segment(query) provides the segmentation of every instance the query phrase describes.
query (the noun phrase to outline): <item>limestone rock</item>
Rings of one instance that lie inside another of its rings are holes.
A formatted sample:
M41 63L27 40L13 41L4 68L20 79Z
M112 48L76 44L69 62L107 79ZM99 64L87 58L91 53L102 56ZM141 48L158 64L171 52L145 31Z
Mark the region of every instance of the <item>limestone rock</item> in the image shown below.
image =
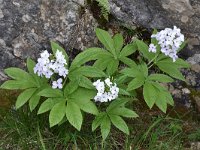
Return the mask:
M86 9L82 10L85 4L85 0L55 0L51 1L47 0L36 0L32 1L28 0L0 0L0 63L1 61L0 70L0 83L4 78L3 69L13 66L24 67L24 60L28 57L34 58L36 59L41 51L46 49L49 50L50 48L50 42L51 40L59 42L65 48L68 53L75 49L82 50L86 47L94 46L94 42L95 36L94 28L98 25L96 20L94 19L89 10Z
M171 28L175 25L182 29L183 33L189 38L189 46L187 50L191 52L186 52L189 57L192 54L199 53L200 45L199 46L200 40L200 1L196 0L110 0L111 12L113 16L117 19L121 21L129 26L137 25L142 26L148 29L155 28L159 29L163 29L167 27L171 27Z

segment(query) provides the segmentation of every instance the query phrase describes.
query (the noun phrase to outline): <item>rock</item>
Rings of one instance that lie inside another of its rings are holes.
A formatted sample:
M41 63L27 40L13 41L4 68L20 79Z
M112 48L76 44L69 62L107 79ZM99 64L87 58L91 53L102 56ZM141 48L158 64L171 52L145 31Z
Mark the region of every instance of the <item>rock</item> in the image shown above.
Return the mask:
M182 31L189 39L189 46L187 50L188 52L184 52L187 56L191 56L191 54L199 53L200 45L200 17L199 19L200 13L200 1L196 0L175 0L177 1L171 0L125 0L127 1L119 0L110 0L111 14L117 19L124 23L128 26L134 26L135 24L139 26L143 26L145 28L150 29L155 28L159 29L163 29L167 27L171 27L171 28L175 25L182 29Z
M191 64L191 66L190 70L185 70L185 72L187 84L197 89L198 90L200 90L200 79L199 81L200 77L200 54L196 54L192 57L190 57L186 60Z
M0 10L0 19L4 17L4 15L1 9Z
M197 106L198 111L200 114L200 96L195 96L194 99Z
M189 63L193 65L196 64L200 63L200 54L196 54L192 57L189 57L187 60Z
M31 21L31 17L28 15L23 15L22 18L22 20L26 23L30 21Z
M187 88L183 88L182 91L183 94L190 94L192 92Z
M196 73L200 73L200 65L199 64L195 64L191 66L191 70L195 71Z
M83 0L56 0L52 1L46 0L36 0L32 1L22 0L0 0L0 63L1 61L0 69L1 77L5 68L13 66L23 67L25 63L24 62L27 57L30 57L36 59L41 51L46 49L50 50L50 40L56 41L62 45L68 53L73 53L69 56L75 57L73 56L78 53L71 50L75 49L80 51L88 47L95 46L94 42L96 38L95 35L94 29L98 24L88 9L84 8L84 11L83 9L85 1ZM0 82L6 78L0 77Z

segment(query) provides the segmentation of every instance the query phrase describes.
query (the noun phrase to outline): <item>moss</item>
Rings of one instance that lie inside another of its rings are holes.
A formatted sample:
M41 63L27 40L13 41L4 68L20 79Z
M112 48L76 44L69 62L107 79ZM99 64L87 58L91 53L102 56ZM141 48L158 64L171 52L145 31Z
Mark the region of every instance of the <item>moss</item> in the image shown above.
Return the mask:
M4 90L0 89L0 108L4 108L8 109L9 108L13 105L16 100L18 95L19 95L20 91L14 90Z

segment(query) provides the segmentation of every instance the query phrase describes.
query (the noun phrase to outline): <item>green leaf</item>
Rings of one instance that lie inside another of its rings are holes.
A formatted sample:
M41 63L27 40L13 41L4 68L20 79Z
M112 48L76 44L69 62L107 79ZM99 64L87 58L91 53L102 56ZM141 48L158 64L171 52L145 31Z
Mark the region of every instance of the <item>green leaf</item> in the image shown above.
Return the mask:
M135 118L139 116L133 111L124 107L117 107L115 108L110 111L109 110L109 114L117 115L120 116L130 118Z
M90 81L87 77L82 76L78 79L80 79L79 86L82 87L86 88L87 89L95 89L92 82L91 83L91 79Z
M105 48L111 52L115 58L117 57L114 45L114 42L110 35L107 31L97 28L96 29L96 35L101 43L105 46Z
M151 74L147 79L149 80L162 82L167 83L175 81L170 77L166 75L162 74Z
M155 45L158 45L158 40L157 42L156 38L151 38L151 43ZM158 32L155 28L152 34L153 36L153 34L157 34L157 32Z
M92 66L83 66L75 70L68 75L70 77L68 78L73 78L79 76L94 77L105 77L106 75L103 71L99 69Z
M136 42L138 49L143 55L145 58L149 60L149 61L153 59L155 54L151 53L148 51L149 47L142 41L140 40L136 40Z
M122 62L130 67L137 67L136 63L132 60L129 58L125 57L121 57L119 58L121 62Z
M79 109L81 109L86 112L97 115L98 114L98 110L95 104L89 99L93 99L96 94L96 91L83 88L80 88L77 90L68 97L68 103L69 101L75 103L77 103L75 104L81 108Z
M51 98L49 98L45 100L41 105L39 109L37 114L41 114L46 112L52 109L54 106L56 104L62 100L64 99Z
M109 116L111 120L111 121L116 128L117 128L126 134L129 135L129 129L126 123L121 117L117 115L113 115L109 114Z
M126 81L130 78L126 75L123 74L121 75L120 76L116 78L116 81L117 85L120 85L129 81Z
M177 68L189 68L190 66L188 62L184 61L185 60L178 58L174 63L173 60L171 58L162 56L164 57L163 60L161 55L159 59L160 59L162 60L158 60L157 63L158 64L165 64L175 66Z
M27 59L27 66L29 73L34 74L34 68L36 64L32 59L28 58Z
M102 123L104 117L108 115L104 112L102 112L98 114L95 118L92 123L92 131L96 130L97 127L100 126L101 122Z
M100 48L93 47L93 48L86 49L86 50L77 55L73 61L69 70L69 72L73 70L78 67L79 67L83 64L89 61L94 60L95 60L102 57L103 56L107 55L109 56L113 56L110 53L105 50L104 50Z
M78 106L82 109L80 110L84 110L82 111L95 115L97 115L99 113L97 108L95 104L93 103L95 102L89 101L81 105Z
M131 94L125 90L121 88L119 90L119 94L122 95L132 96L131 95Z
M143 77L143 75L137 67L133 67L131 68L126 68L120 71L120 73L121 73L129 77Z
M72 80L65 86L64 90L64 94L65 98L66 96L71 94L72 93L76 90L77 90L77 89L79 85L79 80Z
M156 59L156 63L161 61L162 60L168 59L168 56L167 56L162 53L158 55ZM172 61L172 59L169 60Z
M92 90L84 88L78 88L77 90L72 93L69 97L71 99L72 99L77 102L80 103L82 102L83 103L90 101L91 98L92 100L95 96L96 95L96 91L94 90Z
M39 102L40 98L40 96L36 95L38 93L34 94L32 94L34 95L30 98L29 103L30 110L33 111L35 109Z
M16 103L16 109L17 109L24 105L31 97L36 90L36 88L30 88L32 89L28 89L22 92L18 97Z
M127 91L131 91L140 87L144 84L144 77L137 77L131 81L128 85Z
M8 68L4 70L7 75L12 78L18 80L23 80L28 78L29 80L30 76L28 73L21 69L12 67L10 68Z
M117 55L119 55L121 50L123 46L123 36L120 34L116 34L113 38L115 50L116 50Z
M69 61L69 57L66 52L64 48L63 48L58 44L52 41L51 42L51 46L54 56L56 53L58 49L61 53L62 51L62 53L64 56L68 65Z
M174 106L174 101L171 94L170 93L165 91L164 93L165 93L167 103L171 105L172 106Z
M102 135L103 140L104 142L107 137L110 131L111 127L111 122L108 116L106 115L102 118L101 127L100 125L101 131L101 133Z
M119 62L118 60L112 59L114 60L110 60L109 65L107 67L107 72L109 76L111 76L118 70Z
M163 91L167 92L168 91L167 88L160 84L161 83L150 81L146 81L149 82L156 88L157 88L158 91Z
M48 98L51 97L63 97L63 92L61 90L57 89L53 89L50 87L48 87L42 90L42 91L38 93L39 96L48 97Z
M182 59L178 58L174 63L175 63L175 66L176 64L178 68L190 68L190 64Z
M82 114L80 109L78 105L77 104L72 102L68 102L67 105L66 112L66 116L72 126L73 126L78 130L80 131L81 129L82 124L83 120Z
M122 58L130 55L134 53L137 49L137 47L136 43L132 43L127 45L122 49L122 50L120 54L119 58Z
M146 78L148 75L148 68L146 63L144 62L143 62L139 65L138 66L139 70L140 68L140 72L142 72L144 77Z
M54 105L50 112L49 117L50 127L52 127L60 123L65 115L66 105L65 106L66 101L64 100Z
M117 99L111 103L107 108L106 111L109 112L116 108L116 107L120 107L125 105L125 103L126 103L130 100L122 99Z
M99 6L101 10L101 14L104 18L104 20L105 18L107 22L109 19L109 17L108 19L110 12L110 8L109 1L107 0L95 0L97 1Z
M105 70L109 64L109 62L113 60L114 58L111 56L104 56L95 61L94 65L93 66L100 69L101 70Z
M164 72L177 79L179 79L183 81L185 81L185 79L181 72L180 72L176 66L170 64L160 63L161 62L157 63L157 66Z
M31 83L25 80L9 80L5 82L1 85L1 87L0 88L5 89L13 90L18 89L24 89L36 87L35 86L34 84L29 84Z
M147 82L145 82L143 90L143 94L145 101L150 109L151 109L156 101L158 95L158 91L151 83Z
M161 110L165 113L166 113L167 107L166 96L163 92L159 92L158 95L156 102L156 104L160 110Z

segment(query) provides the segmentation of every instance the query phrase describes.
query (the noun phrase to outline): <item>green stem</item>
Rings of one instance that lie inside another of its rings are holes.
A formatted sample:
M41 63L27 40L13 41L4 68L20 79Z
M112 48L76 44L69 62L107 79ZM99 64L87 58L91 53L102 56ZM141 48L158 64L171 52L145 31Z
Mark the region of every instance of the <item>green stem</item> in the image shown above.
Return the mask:
M155 64L151 64L148 68L149 69Z
M156 57L157 58L159 54L154 55L156 56L146 65L150 65L155 59L156 61Z
M67 76L64 80L63 84L63 88L67 80Z

